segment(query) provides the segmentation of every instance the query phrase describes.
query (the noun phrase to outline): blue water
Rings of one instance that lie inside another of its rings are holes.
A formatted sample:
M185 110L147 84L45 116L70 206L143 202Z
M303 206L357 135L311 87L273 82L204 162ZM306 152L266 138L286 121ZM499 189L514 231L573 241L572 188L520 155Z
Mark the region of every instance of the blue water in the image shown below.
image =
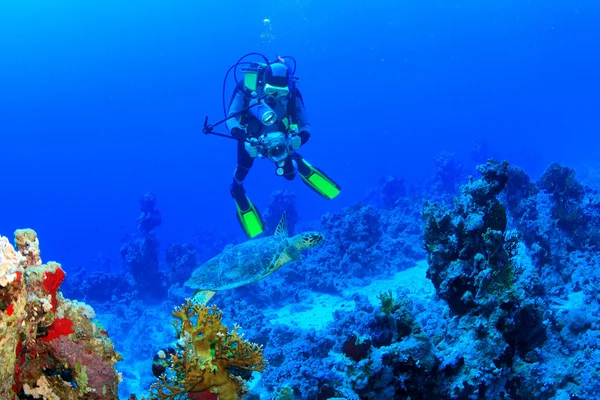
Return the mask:
M575 167L597 161L600 125L600 52L596 51L600 35L600 3L592 0L520 1L321 1L307 0L194 2L120 1L5 1L0 4L0 141L2 177L0 233L11 238L15 228L35 228L42 243L42 259L60 261L67 272L76 265L95 270L99 254L109 258L116 269L121 267L119 249L124 238L136 231L140 197L150 189L156 194L164 223L160 226L161 252L170 244L185 241L201 228L242 237L228 190L235 164L235 142L201 133L206 115L212 123L222 118L221 89L226 70L246 53L257 51L269 56L290 55L297 60L301 88L314 131L302 154L343 186L342 195L332 201L324 201L300 182L280 180L266 161L255 163L245 186L258 208L265 208L273 190L290 189L296 193L298 210L304 220L318 220L326 211L337 211L358 201L386 175L397 175L412 183L426 183L435 168L434 159L443 151L453 152L471 174L476 163L471 156L474 143L485 142L490 156L510 160L537 178L554 160Z
M213 121L221 118L221 84L227 68L250 51L294 55L314 133L303 154L344 186L344 195L333 203L324 202L295 182L289 183L275 177L270 167L260 162L248 178L247 189L257 204L265 204L272 189L296 188L300 207L308 218L353 202L385 174L399 174L412 181L429 176L433 159L442 150L450 150L468 162L473 140L485 140L494 152L539 173L550 160L577 161L593 157L600 120L598 105L600 54L594 51L600 29L594 22L600 14L598 2L436 1L418 2L329 2L325 5L312 1L178 3L105 1L92 3L27 1L2 3L0 10L1 85L0 132L3 150L4 188L16 187L12 196L2 196L3 208L12 210L0 222L3 233L24 226L34 226L45 239L45 256L68 263L87 261L92 253L107 253L130 228L140 194L150 189L156 192L167 221L162 236L172 242L204 223L226 230L237 230L228 190L235 161L235 146L228 140L201 134L205 115ZM261 38L265 18L271 19L273 42Z

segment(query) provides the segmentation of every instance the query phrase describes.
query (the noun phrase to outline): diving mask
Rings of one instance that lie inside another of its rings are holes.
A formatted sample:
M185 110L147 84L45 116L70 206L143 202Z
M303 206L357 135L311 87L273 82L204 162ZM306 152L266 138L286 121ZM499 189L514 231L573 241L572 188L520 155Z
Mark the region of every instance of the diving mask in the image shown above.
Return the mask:
M282 87L265 84L263 90L266 95L277 97L286 97L289 93L289 88L287 87Z

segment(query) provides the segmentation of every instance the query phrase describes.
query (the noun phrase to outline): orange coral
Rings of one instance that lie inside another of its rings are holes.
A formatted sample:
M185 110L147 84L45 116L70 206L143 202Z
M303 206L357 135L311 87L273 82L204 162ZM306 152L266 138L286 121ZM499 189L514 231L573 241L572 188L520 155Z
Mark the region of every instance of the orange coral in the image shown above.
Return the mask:
M166 373L160 376L159 382L153 385L153 398L169 399L181 394L187 394L207 391L217 394L219 400L236 400L245 397L246 393L245 381L240 377L234 375L231 369L234 368L250 371L262 372L265 366L262 347L254 343L244 341L237 331L239 327L235 326L232 332L222 325L222 312L215 306L208 307L198 304L194 304L188 299L184 305L175 309L173 316L177 318L173 323L178 333L180 351L171 356L171 367L173 374Z

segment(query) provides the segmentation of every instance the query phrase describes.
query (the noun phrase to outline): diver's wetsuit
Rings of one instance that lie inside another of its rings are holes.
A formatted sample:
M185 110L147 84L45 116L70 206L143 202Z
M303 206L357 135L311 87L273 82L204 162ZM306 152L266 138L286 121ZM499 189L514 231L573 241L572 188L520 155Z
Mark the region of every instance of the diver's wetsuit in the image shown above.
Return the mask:
M286 104L284 104L285 99L271 99L265 100L277 115L277 121L270 126L265 126L249 112L242 115L242 119L247 127L247 136L257 138L263 134L274 132L283 132L288 137L287 129L282 121L285 117L289 116L294 124L297 124L301 145L305 144L310 136L310 125L300 91L294 87L294 94ZM255 160L246 152L244 137L236 137L238 141L237 150L237 166L235 170L231 191L239 190ZM228 117L236 114L248 106L248 101L243 90L236 88L228 112ZM283 168L283 176L289 180L294 179L296 172L292 160L296 159L297 164L301 156L297 153L292 151L285 161ZM234 132L234 128L242 129L239 118L231 118L226 121L229 132Z

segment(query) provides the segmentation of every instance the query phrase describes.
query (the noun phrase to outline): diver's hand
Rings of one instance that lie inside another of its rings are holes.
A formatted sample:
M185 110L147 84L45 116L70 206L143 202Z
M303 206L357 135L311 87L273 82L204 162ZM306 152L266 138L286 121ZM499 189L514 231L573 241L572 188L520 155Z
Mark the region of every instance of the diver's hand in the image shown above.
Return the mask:
M255 138L250 138L249 140L245 141L245 148L250 157L253 158L257 157L258 153L257 144L258 140Z
M235 127L233 128L232 128L230 132L232 137L233 137L238 140L244 140L245 136L246 138L246 133L243 129Z
M296 150L300 148L301 146L301 139L300 137L296 135L293 135L288 138L288 145L292 150Z

